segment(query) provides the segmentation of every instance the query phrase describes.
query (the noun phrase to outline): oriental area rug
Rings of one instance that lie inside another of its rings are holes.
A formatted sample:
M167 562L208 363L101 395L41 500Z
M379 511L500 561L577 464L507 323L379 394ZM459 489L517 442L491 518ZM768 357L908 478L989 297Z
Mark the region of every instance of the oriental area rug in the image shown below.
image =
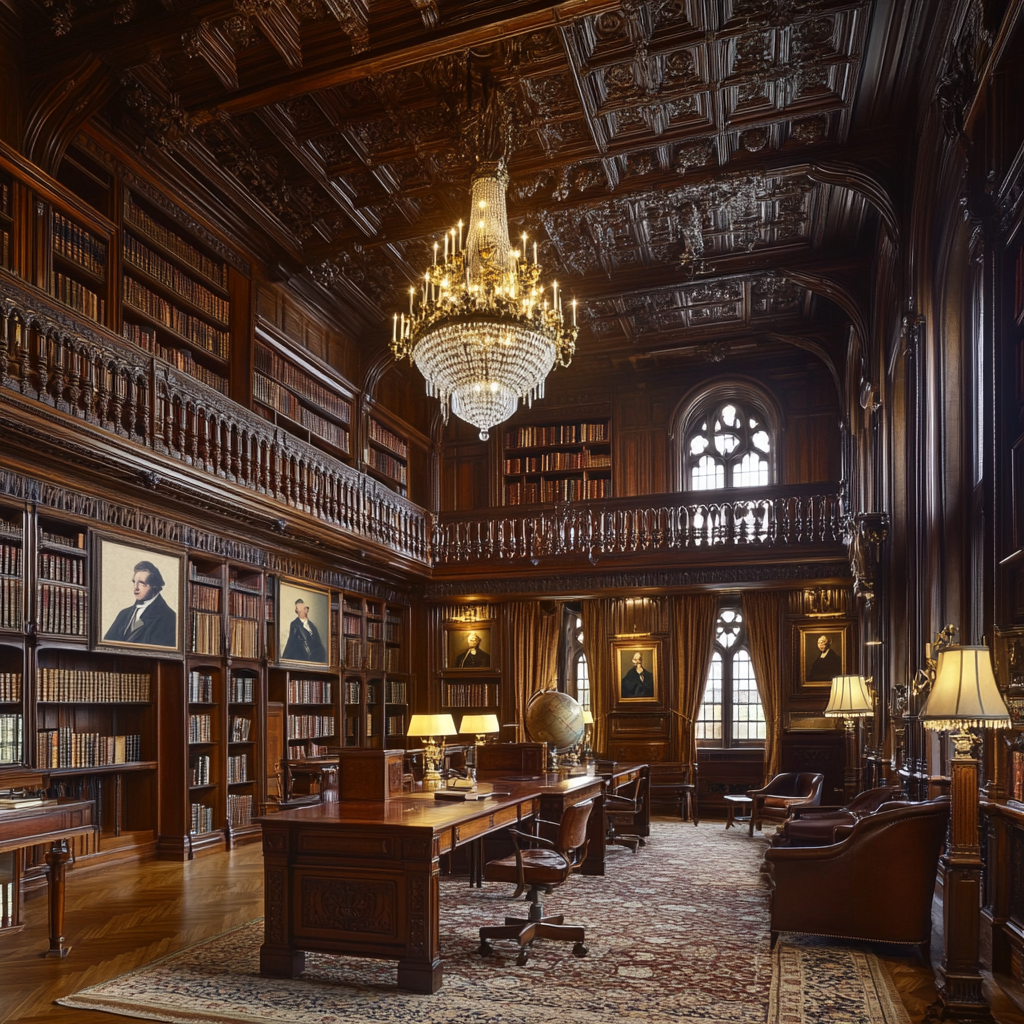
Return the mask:
M261 978L257 969L263 922L253 922L59 1001L62 1005L181 1024L410 1024L644 1024L674 1021L709 1024L910 1024L882 964L869 953L796 938L769 951L767 885L759 870L765 843L720 825L655 821L648 845L637 854L611 850L605 878L575 876L547 898L546 910L587 928L588 957L573 957L571 944L538 940L525 967L515 965L517 949L511 942L496 942L494 956L478 954L478 927L522 913L508 886L492 882L473 890L462 877L441 879L441 953L444 964L444 987L432 996L398 991L394 962L307 954L305 974L294 980Z

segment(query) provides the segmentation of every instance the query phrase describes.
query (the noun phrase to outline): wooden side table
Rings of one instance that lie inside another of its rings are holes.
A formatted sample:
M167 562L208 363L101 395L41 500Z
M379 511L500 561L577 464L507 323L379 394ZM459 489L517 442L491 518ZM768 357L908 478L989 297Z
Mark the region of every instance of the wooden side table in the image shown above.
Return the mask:
M745 822L750 820L752 809L752 798L746 795L725 795L723 798L726 804L726 821L725 828L727 829L737 822ZM736 813L739 811L745 811L745 813Z

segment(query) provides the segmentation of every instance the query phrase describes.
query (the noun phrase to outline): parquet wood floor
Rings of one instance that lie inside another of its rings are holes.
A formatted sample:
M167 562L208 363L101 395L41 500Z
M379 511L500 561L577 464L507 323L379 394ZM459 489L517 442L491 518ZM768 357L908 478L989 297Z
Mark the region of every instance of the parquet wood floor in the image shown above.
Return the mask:
M123 1024L137 1019L54 1006L55 999L122 974L206 938L263 915L263 870L261 848L256 842L225 853L212 854L186 863L155 861L132 862L67 873L66 936L73 947L68 957L60 961L39 956L48 946L46 891L35 892L23 903L24 930L0 938L0 1022L45 1020L49 1024Z

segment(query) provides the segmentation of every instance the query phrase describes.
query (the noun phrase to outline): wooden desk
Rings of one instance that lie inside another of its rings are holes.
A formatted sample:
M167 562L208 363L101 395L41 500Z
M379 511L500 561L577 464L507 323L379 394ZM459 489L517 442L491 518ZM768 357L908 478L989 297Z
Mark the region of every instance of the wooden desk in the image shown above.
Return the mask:
M65 944L63 933L64 911L65 870L70 854L66 841L75 836L95 831L93 801L49 801L43 805L18 809L0 810L0 853L14 852L27 847L51 843L51 850L44 856L49 867L48 880L50 934L46 956L65 957L72 947ZM15 861L14 884L17 889L19 883L18 857Z
M294 809L258 819L262 827L265 874L265 939L260 952L261 974L293 978L304 969L304 951L397 959L399 987L430 994L442 985L442 967L439 952L439 857L461 845L541 813L545 796L551 807L583 801L603 780L592 777L554 778L548 785L539 782L498 783L509 795L481 801L436 802L431 794L414 794L383 802L344 802Z

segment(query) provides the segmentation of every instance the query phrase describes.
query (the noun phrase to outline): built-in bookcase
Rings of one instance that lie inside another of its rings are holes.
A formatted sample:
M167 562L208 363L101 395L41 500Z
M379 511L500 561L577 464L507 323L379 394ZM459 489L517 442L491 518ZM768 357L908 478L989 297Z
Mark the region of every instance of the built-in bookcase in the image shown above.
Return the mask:
M37 572L36 611L37 628L39 634L87 640L89 628L89 568L85 532L54 519L40 518L37 533Z
M19 511L0 509L0 632L9 631L20 633L24 623L24 585L23 581L25 566L23 514Z
M257 660L262 656L263 647L265 610L264 578L262 573L238 567L228 567L228 651L231 657L238 659Z
M290 759L324 756L332 749L341 745L339 734L339 676L337 671L319 671L303 669L273 669L270 675L270 699L284 703L286 718L286 756Z
M26 763L25 753L24 650L19 646L0 643L0 765L21 765Z
M224 566L220 563L203 560L190 559L188 579L188 650L194 654L218 657L223 653Z
M195 661L190 663L187 681L187 730L188 752L189 835L195 837L204 836L226 826L224 810L226 804L223 776L222 716L224 697L223 669L217 664L205 664Z
M233 669L229 673L227 699L227 783L226 808L228 833L232 836L252 829L252 818L260 812L262 762L260 736L261 678L258 669Z
M612 496L612 467L610 421L607 417L586 420L511 427L505 430L503 437L503 496L505 505L530 504L605 498Z
M4 171L0 171L0 268L10 270L12 266L12 241L13 223L14 185L12 177Z
M375 476L403 495L407 493L409 469L409 445L407 440L373 414L367 417L367 443L365 457L366 468Z
M127 188L123 195L121 249L123 334L128 340L224 393L228 390L231 309L227 264L213 257L163 214Z
M107 323L108 266L110 236L99 232L94 226L87 226L79 219L54 207L50 215L50 242L51 252L50 293L59 301L78 313L98 323Z

